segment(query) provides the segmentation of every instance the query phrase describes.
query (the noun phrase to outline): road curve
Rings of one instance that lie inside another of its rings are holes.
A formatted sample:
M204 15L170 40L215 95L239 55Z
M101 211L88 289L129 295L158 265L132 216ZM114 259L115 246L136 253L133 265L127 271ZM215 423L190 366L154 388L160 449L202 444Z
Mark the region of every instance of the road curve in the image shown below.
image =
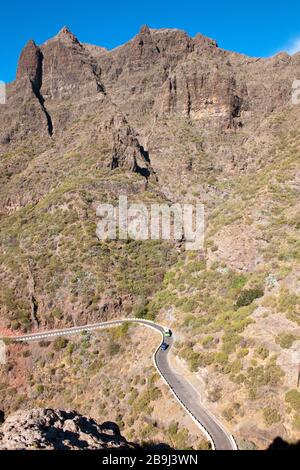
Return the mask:
M35 333L11 337L1 338L16 342L27 342L54 339L54 337L72 335L86 331L94 331L114 326L128 322L132 322L139 323L158 331L161 335L164 342L168 344L168 349L164 351L160 348L161 342L153 356L155 366L161 376L179 403L192 418L210 441L214 450L237 450L236 444L233 438L209 411L205 409L201 403L199 394L191 384L182 376L173 371L168 360L168 353L172 346L173 342L173 337L163 337L164 327L148 320L132 318L115 320L81 326Z

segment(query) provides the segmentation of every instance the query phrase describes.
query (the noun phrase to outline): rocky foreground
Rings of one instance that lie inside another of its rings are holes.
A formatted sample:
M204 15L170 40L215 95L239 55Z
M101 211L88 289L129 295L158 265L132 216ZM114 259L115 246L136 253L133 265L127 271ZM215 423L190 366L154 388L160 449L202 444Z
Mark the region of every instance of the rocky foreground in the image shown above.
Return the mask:
M28 411L19 411L9 416L0 429L0 450L28 450L33 449L56 450L66 450L109 449L113 448L130 449L135 447L128 443L125 438L121 436L119 428L115 423L109 422L98 424L92 419L83 416L73 411L65 411L57 409L35 409Z

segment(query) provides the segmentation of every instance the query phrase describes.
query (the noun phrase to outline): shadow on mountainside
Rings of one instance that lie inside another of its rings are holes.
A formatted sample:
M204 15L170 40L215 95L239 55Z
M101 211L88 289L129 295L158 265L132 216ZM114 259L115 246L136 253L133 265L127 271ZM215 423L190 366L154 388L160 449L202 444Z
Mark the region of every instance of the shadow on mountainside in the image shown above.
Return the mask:
M300 439L298 442L294 443L289 443L286 441L285 441L280 437L276 437L267 449L268 451L279 450L295 450L299 451L300 449Z

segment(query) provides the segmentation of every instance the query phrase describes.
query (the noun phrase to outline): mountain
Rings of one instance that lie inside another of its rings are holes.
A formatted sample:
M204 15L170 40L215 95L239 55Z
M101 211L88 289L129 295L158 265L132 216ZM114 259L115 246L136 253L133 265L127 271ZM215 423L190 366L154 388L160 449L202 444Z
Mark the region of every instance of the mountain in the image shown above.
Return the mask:
M191 39L184 31L171 29L152 29L145 25L131 41L113 50L82 43L65 27L53 38L40 46L30 40L21 53L15 81L7 85L7 105L0 105L0 263L0 324L4 331L28 331L105 320L113 317L138 315L168 323L179 332L176 361L184 373L192 373L209 406L239 439L265 448L277 435L291 439L296 437L300 421L297 386L298 361L297 354L300 336L299 237L299 108L292 100L293 83L300 75L300 53L291 56L283 52L270 58L253 58L220 49L215 41L198 34ZM128 195L129 201L146 203L201 202L205 205L206 221L205 247L201 252L186 252L183 244L165 241L97 240L96 232L98 203L116 202L120 195ZM60 361L55 351L53 361Z

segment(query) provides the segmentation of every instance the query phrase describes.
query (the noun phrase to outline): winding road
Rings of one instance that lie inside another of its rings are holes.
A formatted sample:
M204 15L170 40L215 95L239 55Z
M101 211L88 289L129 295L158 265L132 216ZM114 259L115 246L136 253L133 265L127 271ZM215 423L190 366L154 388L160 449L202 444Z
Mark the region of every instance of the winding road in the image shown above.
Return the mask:
M72 335L89 331L93 331L111 327L128 322L138 323L155 330L161 334L162 340L153 356L154 365L164 381L168 386L179 403L195 422L211 443L213 449L218 450L237 450L237 446L233 437L224 428L221 424L203 405L200 397L197 391L183 376L176 373L169 364L168 357L168 353L172 346L173 342L173 337L164 337L164 327L156 323L146 320L134 318L127 318L129 319L116 320L63 329L46 331L11 337L1 338L16 342L27 342L54 339L54 337ZM168 344L168 348L164 351L160 347L163 341Z

